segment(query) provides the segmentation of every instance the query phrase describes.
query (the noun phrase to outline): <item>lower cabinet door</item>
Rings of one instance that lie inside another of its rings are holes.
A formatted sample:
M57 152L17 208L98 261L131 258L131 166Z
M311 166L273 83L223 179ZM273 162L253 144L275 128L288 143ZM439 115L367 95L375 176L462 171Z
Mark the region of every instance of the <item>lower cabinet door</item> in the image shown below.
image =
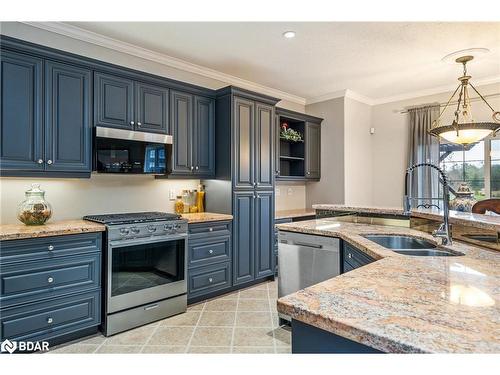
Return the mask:
M194 298L227 288L231 287L231 269L230 262L226 262L188 270L189 275L188 280L188 298Z
M100 290L93 290L95 291L70 296L66 296L46 301L21 305L16 307L2 309L0 321L0 339L21 340L29 340L33 341L40 340L49 340L60 336L66 334L96 326L100 324Z
M274 227L273 223L274 213L274 205L273 192L271 191L261 192L263 191L257 191L255 201L255 217L254 215L255 227L255 278L259 278L269 276L274 274L274 266L275 262L274 255Z
M246 191L244 192L235 192L233 199L233 216L234 214L233 224L233 285L236 285L252 281L255 277L254 240L255 242L254 228L255 224L254 215L254 191Z

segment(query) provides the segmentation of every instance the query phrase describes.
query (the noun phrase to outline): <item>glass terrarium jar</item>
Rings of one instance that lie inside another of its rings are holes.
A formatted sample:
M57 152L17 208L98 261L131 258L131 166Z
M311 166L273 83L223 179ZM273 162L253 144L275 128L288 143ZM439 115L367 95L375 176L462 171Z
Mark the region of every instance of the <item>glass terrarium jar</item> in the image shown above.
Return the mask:
M25 192L26 199L22 202L20 204L18 208L18 219L26 225L43 225L52 215L52 209L50 204L45 199L45 192L41 190L39 184L34 183L29 190Z

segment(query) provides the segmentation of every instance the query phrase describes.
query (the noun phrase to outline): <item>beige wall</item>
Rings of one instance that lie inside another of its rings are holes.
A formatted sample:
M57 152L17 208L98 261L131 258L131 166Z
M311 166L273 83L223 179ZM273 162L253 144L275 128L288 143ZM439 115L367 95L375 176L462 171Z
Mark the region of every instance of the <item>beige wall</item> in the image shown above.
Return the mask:
M344 103L344 97L312 104L306 106L307 113L324 119L321 126L321 180L318 182L311 182L306 185L306 206L309 207L313 204L318 203L344 203Z
M1 178L0 193L1 211L0 222L4 224L16 222L17 205L24 199L24 193L30 186L32 182L40 183L42 189L46 191L46 198L51 204L53 208L53 220L76 219L88 214L94 214L148 211L162 211L173 212L174 201L169 200L170 189L174 190L179 195L182 189L196 189L199 182L198 180L155 180L153 176L140 175L134 176L99 175L94 173L90 179L47 179L31 178Z
M400 113L404 108L431 103L442 103L447 101L452 92L438 94L378 105L372 107L372 125L377 130L372 139L372 159L373 181L371 188L373 206L382 207L401 207L404 190L404 172L407 166L408 120L408 114ZM473 115L478 119L487 120L491 119L491 112L486 105L479 102L472 102ZM500 83L477 87L483 95L500 93ZM494 108L500 108L500 97L495 97L487 99ZM453 110L448 109L447 113L452 114Z
M372 135L370 134L371 120L371 106L346 97L344 107L344 165L345 205L372 205L372 195L370 189L372 185Z
M277 182L275 189L275 209L278 210L300 209L306 207L306 185L303 183L291 183Z

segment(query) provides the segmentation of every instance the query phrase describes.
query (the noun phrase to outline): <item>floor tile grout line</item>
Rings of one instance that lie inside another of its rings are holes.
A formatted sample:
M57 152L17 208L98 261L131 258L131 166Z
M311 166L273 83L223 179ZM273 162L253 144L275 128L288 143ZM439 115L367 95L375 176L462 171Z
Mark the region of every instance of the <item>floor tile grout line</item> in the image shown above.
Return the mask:
M102 346L106 345L105 344L108 340L108 338L104 336L105 338L102 343L98 345L98 346L94 351L93 353L98 353L98 352Z
M234 346L234 339L236 327L236 322L238 314L239 303L240 299L240 291L238 291L238 295L236 305L235 316L233 324L232 331L230 346L230 354L233 354Z
M145 347L149 342L153 336L157 331L161 325L161 321L158 321L158 323L154 328L152 332L142 346L140 352L138 353L143 353L143 351Z
M207 303L205 302L200 312L200 314L197 321L190 338L186 346L186 352L184 353L189 353L191 347L191 343L198 327L204 312L205 312L206 306Z

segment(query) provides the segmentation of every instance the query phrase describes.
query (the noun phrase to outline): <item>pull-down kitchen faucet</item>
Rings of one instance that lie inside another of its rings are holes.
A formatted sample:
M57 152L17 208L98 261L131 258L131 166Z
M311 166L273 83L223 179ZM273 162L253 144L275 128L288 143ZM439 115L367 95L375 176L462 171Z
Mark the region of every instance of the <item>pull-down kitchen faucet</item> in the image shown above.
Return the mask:
M406 169L405 182L405 192L403 204L404 212L405 215L410 215L411 209L411 202L412 198L409 192L409 181L410 175L416 168L423 167L429 167L438 171L441 177L440 181L443 187L443 223L431 234L435 237L442 238L442 245L451 245L452 243L450 226L449 221L449 188L446 177L442 169L437 166L430 163L418 163Z

